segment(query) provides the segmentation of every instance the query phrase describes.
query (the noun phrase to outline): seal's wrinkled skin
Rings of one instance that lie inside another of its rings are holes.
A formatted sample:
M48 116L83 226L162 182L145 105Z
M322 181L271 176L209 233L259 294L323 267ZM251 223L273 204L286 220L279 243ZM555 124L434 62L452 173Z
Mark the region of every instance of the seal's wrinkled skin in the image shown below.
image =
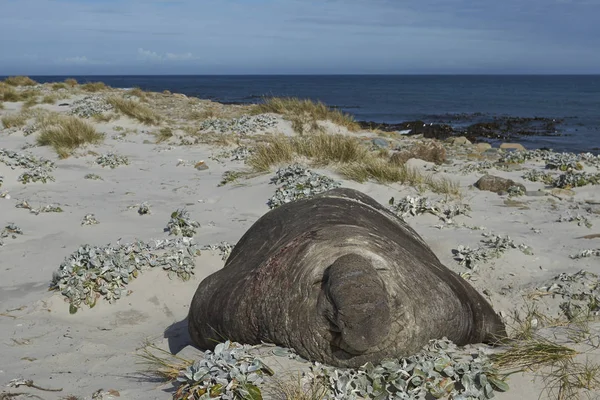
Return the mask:
M201 282L192 301L188 318L190 335L194 343L202 349L212 349L216 343L227 339L248 344L267 342L295 349L298 354L307 359L341 367L357 367L368 362L376 363L385 358L408 356L417 352L432 339L446 337L460 345L471 343L490 343L506 335L502 321L482 296L463 279L443 265L416 232L400 219L367 195L351 189L335 189L312 198L283 205L265 214L246 233L232 251L223 269L209 276Z

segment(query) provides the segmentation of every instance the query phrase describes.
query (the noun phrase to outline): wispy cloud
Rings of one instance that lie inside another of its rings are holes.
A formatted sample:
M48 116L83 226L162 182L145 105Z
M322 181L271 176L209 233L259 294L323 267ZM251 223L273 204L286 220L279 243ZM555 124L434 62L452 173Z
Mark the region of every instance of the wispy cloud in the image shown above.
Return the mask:
M141 48L138 48L137 54L139 59L149 61L182 61L191 60L195 59L191 52L184 53L180 54L172 53L168 52L164 54L160 54L154 51L149 50Z

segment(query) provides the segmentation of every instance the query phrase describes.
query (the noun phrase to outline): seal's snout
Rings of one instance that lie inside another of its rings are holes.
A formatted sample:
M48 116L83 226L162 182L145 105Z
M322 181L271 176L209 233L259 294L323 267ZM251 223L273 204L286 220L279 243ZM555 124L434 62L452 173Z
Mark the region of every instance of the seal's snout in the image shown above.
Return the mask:
M324 289L332 309L327 318L334 324L341 335L341 348L352 353L362 353L371 348L375 347L387 338L390 328L390 309L388 296L384 283L369 260L356 254L349 254L338 258L326 271Z

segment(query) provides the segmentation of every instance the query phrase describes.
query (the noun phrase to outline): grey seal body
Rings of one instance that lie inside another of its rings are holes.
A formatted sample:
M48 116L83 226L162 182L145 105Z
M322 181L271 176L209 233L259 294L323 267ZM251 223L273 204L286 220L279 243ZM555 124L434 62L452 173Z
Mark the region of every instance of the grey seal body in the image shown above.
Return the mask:
M219 342L227 339L248 344L267 342L295 349L298 354L308 359L342 367L357 367L367 362L378 362L385 358L408 356L417 352L431 339L446 337L460 345L483 342L490 343L506 335L502 321L483 297L463 279L443 265L418 234L403 221L369 196L352 189L335 189L312 198L283 205L265 214L245 234L234 248L224 267L201 282L191 303L188 320L191 339L201 349L211 349Z

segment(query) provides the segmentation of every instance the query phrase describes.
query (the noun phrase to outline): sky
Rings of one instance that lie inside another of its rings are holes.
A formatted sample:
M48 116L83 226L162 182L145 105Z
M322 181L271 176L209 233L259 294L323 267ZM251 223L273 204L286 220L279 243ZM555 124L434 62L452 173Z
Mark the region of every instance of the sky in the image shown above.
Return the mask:
M600 74L600 0L269 0L0 0L0 75L183 74L511 74Z

